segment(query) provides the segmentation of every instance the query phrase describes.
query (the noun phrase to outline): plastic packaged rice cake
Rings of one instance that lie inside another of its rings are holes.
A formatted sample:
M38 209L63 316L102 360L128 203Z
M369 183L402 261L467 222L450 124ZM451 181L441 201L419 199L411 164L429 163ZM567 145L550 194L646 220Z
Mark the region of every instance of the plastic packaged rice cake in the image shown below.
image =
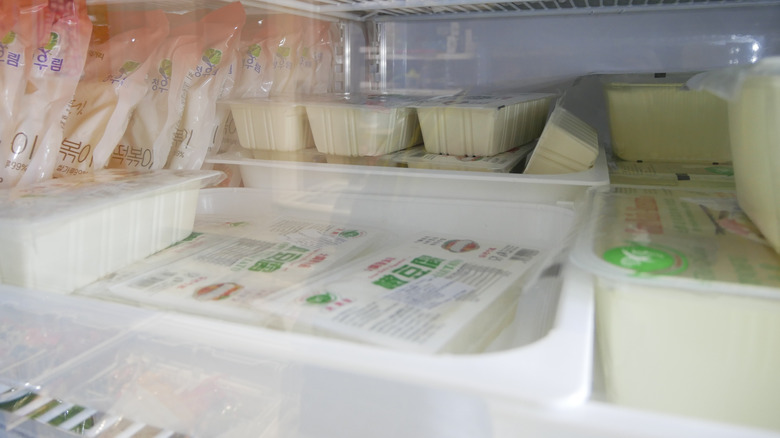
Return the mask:
M254 324L263 324L266 318L262 303L282 290L310 280L359 255L384 235L378 231L339 224L320 223L285 217L254 218L251 222L200 217L197 221L190 236L165 250L115 273L83 289L78 293L160 308L166 308L207 316Z
M278 316L274 321L278 328L339 338L421 353L472 353L482 351L513 318L522 280L541 253L539 249L508 242L480 241L431 233L406 238L392 247L374 252L314 284L272 296L263 305Z

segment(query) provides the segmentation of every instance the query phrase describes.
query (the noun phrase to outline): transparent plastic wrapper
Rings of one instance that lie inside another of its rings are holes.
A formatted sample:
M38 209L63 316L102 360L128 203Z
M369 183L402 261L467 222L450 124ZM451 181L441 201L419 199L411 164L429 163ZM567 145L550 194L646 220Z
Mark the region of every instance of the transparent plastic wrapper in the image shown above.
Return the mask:
M387 159L397 164L411 168L435 169L499 173L507 173L518 167L536 147L536 143L532 142L526 145L514 148L507 151L490 157L476 156L462 156L435 154L427 152L423 146L416 146L390 155Z
M238 64L236 74L236 78L231 97L236 98L246 98L267 97L270 93L273 80L273 52L269 51L265 41L270 37L269 24L263 24L269 20L249 16L242 31L240 45L238 51Z
M189 235L192 229L199 188L217 182L225 176L217 171L135 171L120 169L104 169L93 173L49 180L0 192L0 269L2 282L41 290L67 293L102 276L151 254Z
M297 58L294 72L295 94L323 94L331 90L333 66L333 23L319 20L308 20L303 23L301 40L295 53Z
M144 260L129 266L84 289L80 293L142 305L181 311L255 325L269 325L270 314L264 309L265 303L291 287L297 287L336 268L380 243L386 233L369 228L319 222L289 217L256 217L250 220L240 221L218 217L200 217L195 223L193 234L186 239Z
M15 1L8 1L0 5L0 36L5 37L12 29L18 17L19 9L19 4Z
M599 153L598 135L595 129L567 110L563 106L557 105L553 110L531 155L524 171L527 174L564 174L585 171L593 166Z
M64 138L61 145L54 176L82 173L105 167L126 129L133 110L143 98L146 91L146 76L150 66L149 54L158 47L168 33L168 21L161 10L141 12L125 11L120 14L109 15L110 36L107 40L91 44L83 75L70 106L70 112L64 128Z
M70 101L76 88L85 63L92 25L87 13L85 0L65 0L50 4L48 13L52 20L49 34L44 43L25 54L26 88L24 94L19 96L18 112L13 117L13 130L5 130L5 135L12 135L0 140L0 150L3 156L4 165L0 171L0 187L10 187L18 184L29 184L51 177L63 135L63 124Z
M651 74L604 75L602 79L606 96L613 154L621 159L635 161L671 161L695 163L731 163L727 107L725 103L708 93L689 89L683 86L693 73L682 73L672 74Z
M312 97L305 101L307 115L316 147L320 152L332 155L356 157L361 156L378 156L401 150L419 144L421 139L420 128L414 104L421 99L415 97L375 95L331 95L318 98Z
M184 106L184 90L186 73L196 65L200 58L196 45L195 35L184 35L169 35L149 57L149 67L146 92L131 115L128 125L120 141L114 149L108 163L108 168L151 169L161 169L166 165L174 140Z
M296 53L300 42L304 21L301 17L290 15L281 14L272 16L268 21L270 37L265 40L265 50L272 55L273 78L270 91L271 95L295 95L295 74L297 57Z
M777 172L780 161L780 92L780 57L770 57L758 61L755 65L735 67L703 73L691 79L687 84L688 88L705 90L719 96L727 102L730 140L737 194L740 206L756 224L775 249L780 254L780 177Z
M238 2L234 2L209 13L196 22L172 28L171 35L195 35L197 43L194 47L199 57L197 64L191 66L184 79L185 96L181 119L177 128L166 167L174 169L195 169L200 168L213 145L214 136L223 120L217 110L217 101L226 91L226 81L229 80L239 44L240 33L245 21L244 7Z
M416 105L425 147L428 152L435 153L458 155L491 156L527 143L539 137L545 125L553 95L537 93L490 93L482 95L461 95L437 97L427 100Z
M270 298L263 306L278 318L274 323L278 328L346 339L404 350L426 353L480 353L513 318L523 277L541 254L541 249L518 243L490 241L432 233L404 237L389 248L376 251L346 266L324 280Z
M612 402L638 408L744 424L756 427L780 429L775 407L780 400L780 350L774 347L780 342L780 258L737 204L734 192L626 187L595 190L588 198L590 208L584 219L572 256L575 263L596 277L596 335L602 363L607 397Z

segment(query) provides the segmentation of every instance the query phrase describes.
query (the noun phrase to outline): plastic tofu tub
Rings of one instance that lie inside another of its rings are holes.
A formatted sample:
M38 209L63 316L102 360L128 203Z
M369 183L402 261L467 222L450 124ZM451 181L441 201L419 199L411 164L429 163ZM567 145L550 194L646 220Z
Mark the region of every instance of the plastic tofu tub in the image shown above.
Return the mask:
M592 207L586 217L571 258L576 264L596 277L596 339L603 366L606 391L609 401L626 406L777 430L780 426L775 407L780 400L780 351L776 347L780 339L780 259L737 205L733 192L696 191L624 187L594 190L590 199Z
M300 102L277 98L258 99L228 100L236 127L239 143L243 148L270 151L296 151L314 147L314 143L306 112L305 106Z
M311 97L306 103L306 109L316 148L321 152L329 155L353 157L376 156L387 154L419 144L421 139L416 111L411 105L419 99L397 96L367 95L322 97L317 99Z
M707 92L685 89L683 85L692 74L664 74L657 77L651 74L607 75L603 77L611 135L612 153L621 159L632 161L667 161L697 163L731 163L727 107L726 103Z
M525 168L524 173L529 174L561 174L581 172L586 170L593 166L599 153L598 136L596 130L591 127L569 111L559 105L554 108L534 149Z
M461 156L434 154L427 152L423 146L419 146L395 153L389 159L398 165L404 167L423 169L432 169L498 173L509 173L525 160L537 144L533 142L526 145L516 147L507 151L490 157L474 156Z
M726 164L715 165L711 164L662 162L638 162L618 160L608 162L611 184L618 185L651 186L702 190L735 191L734 169L732 165Z
M461 95L431 98L416 105L425 148L429 153L467 156L492 156L529 142L539 137L545 125L553 95L528 93L526 94L490 94L475 96Z
M728 105L731 142L736 188L740 205L780 254L780 178L777 173L780 160L780 125L778 121L780 114L780 57L766 58L751 66L712 71L692 80L689 86L709 91L721 97Z
M146 172L110 169L94 173L46 181L30 186L0 192L0 270L3 283L56 292L69 292L121 267L145 257L189 235L192 229L198 192L202 186L218 182L225 175L217 171L173 171L165 170Z

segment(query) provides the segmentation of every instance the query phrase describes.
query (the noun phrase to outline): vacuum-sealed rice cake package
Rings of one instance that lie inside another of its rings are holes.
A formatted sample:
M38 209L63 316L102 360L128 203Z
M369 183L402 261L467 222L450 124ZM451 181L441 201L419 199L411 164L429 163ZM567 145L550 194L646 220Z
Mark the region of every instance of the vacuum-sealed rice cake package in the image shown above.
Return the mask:
M18 113L14 115L12 137L0 140L4 164L0 172L0 187L9 187L18 184L28 184L51 177L63 134L63 121L83 70L92 28L92 24L87 13L86 0L60 0L49 2L49 13L52 18L49 36L31 52L25 54L28 65L25 69L27 77L25 92L20 98Z
M266 324L268 319L263 303L281 291L309 281L360 255L380 241L385 234L377 230L343 224L320 223L296 218L270 216L253 218L251 222L228 219L201 217L196 220L192 235L180 242L140 262L118 271L103 280L84 289L81 293L148 306L175 310L250 324Z
M271 95L283 95L295 94L295 87L296 53L300 42L303 25L302 18L290 15L275 15L269 19L270 33L271 37L266 40L265 47L273 57L273 81L271 85Z
M14 1L7 1L0 4L0 37L6 36L11 30L16 21L18 14L18 3Z
M91 44L83 76L77 88L64 129L64 135L54 174L58 176L80 173L105 167L111 155L126 129L132 111L143 97L146 90L146 75L149 68L149 55L168 34L168 23L164 12L158 10L138 12L123 11L121 16L108 17L112 35L105 41Z
M6 15L3 24L7 23L6 30L1 33L0 46L0 98L0 151L7 151L5 145L13 141L15 125L14 120L16 115L20 110L20 96L24 94L26 77L29 63L27 60L32 50L40 45L43 34L48 35L51 23L46 21L47 13L47 4L45 0L22 7L18 14L13 17ZM9 4L17 5L17 2L3 2L4 11L9 11ZM4 162L3 166L10 163Z
M298 94L319 94L326 93L331 90L330 83L332 79L333 63L332 40L332 24L326 21L310 20L303 24L301 40L295 53L296 63L294 70L294 92Z
M541 249L519 243L474 240L460 236L445 236L433 232L406 238L389 248L376 251L352 263L324 279L306 287L288 290L268 297L262 304L263 308L276 314L273 323L277 328L345 339L409 351L425 353L472 353L482 351L513 318L525 275L541 256Z
M161 169L165 166L171 149L184 106L184 80L187 73L199 60L199 55L196 49L196 37L192 35L169 35L149 57L149 67L146 84L147 88L144 96L133 111L123 136L111 154L108 164L108 168L153 169Z
M185 77L185 97L183 111L166 166L173 169L199 169L213 144L214 136L222 122L217 112L217 100L225 94L225 86L230 76L239 43L240 34L245 21L245 12L240 2L234 2L208 14L196 22L171 29L171 35L181 35L194 34L196 38L196 49L199 56L199 62L189 70Z
M264 45L269 36L268 25L262 20L257 17L249 17L242 31L240 45L238 51L238 60L234 86L231 93L232 97L239 98L267 97L270 93L274 70L272 66L273 56Z

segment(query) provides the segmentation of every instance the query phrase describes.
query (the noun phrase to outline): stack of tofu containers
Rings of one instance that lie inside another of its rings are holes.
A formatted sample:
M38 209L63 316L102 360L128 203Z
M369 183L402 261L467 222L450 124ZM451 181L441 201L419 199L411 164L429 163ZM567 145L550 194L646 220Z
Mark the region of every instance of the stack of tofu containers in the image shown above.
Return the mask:
M777 237L780 202L777 172L779 135L777 120L780 107L780 72L778 59L767 58L753 66L705 73L697 76L649 75L627 76L603 75L604 87L610 117L613 155L611 188L592 191L572 257L576 264L596 276L596 343L604 367L606 392L609 401L634 407L777 430L780 424L775 407L780 400L780 337L780 258Z

